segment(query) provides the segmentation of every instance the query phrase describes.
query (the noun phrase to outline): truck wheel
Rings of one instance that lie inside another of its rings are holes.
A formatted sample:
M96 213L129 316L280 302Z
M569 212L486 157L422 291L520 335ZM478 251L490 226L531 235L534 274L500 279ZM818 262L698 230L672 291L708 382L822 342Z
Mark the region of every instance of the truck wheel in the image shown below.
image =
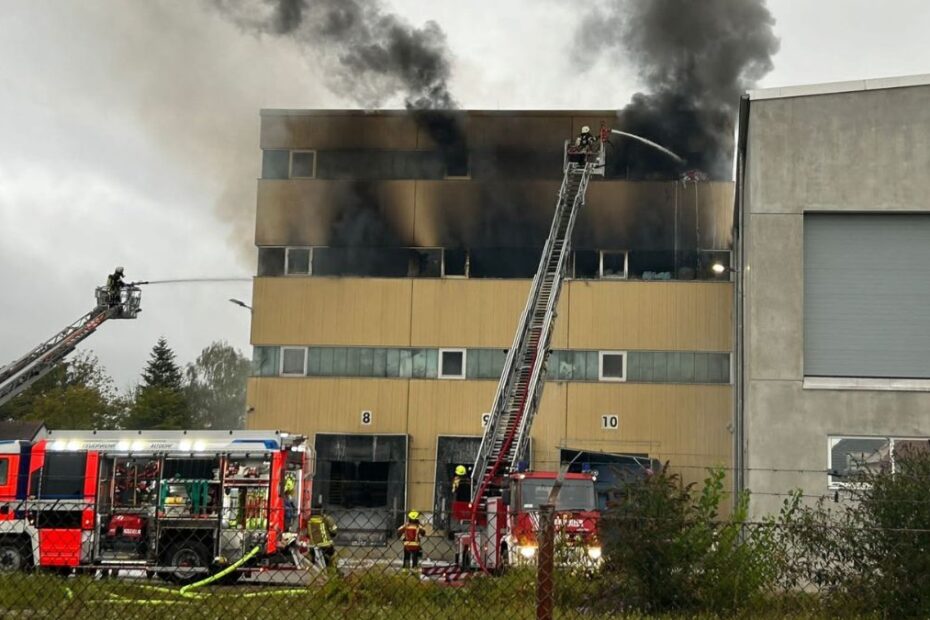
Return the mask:
M208 551L202 543L194 541L172 544L166 555L166 565L174 568L163 576L176 583L183 584L191 583L208 577L209 573L203 569L209 569Z
M0 544L0 572L11 572L23 570L27 567L27 561L31 554L27 550L24 543L15 541L5 541Z

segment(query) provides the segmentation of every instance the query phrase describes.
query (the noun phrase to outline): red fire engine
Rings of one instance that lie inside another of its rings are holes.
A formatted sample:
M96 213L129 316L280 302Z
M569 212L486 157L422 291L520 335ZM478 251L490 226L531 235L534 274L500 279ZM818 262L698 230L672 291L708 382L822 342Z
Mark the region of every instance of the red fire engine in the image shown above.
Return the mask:
M48 431L45 437L35 440L0 443L0 570L13 570L34 566L63 568L89 566L111 569L140 569L181 583L204 577L213 569L236 561L258 545L255 563L267 566L294 566L301 563L298 539L310 507L313 458L302 437L274 431Z

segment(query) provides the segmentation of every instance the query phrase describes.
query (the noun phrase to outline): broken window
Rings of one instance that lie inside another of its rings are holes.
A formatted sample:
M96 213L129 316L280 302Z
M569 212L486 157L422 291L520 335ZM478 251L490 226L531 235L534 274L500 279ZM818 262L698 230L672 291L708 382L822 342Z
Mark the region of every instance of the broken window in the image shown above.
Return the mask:
M596 250L576 250L574 253L574 277L578 279L593 279L599 276L600 267L599 254Z
M456 149L446 153L445 154L446 173L445 178L470 178L469 156L467 151L463 149Z
M600 278L607 278L623 279L627 277L627 255L625 251L605 251L600 252Z
M263 150L262 157L262 179L287 179L289 175L289 151L285 150Z
M315 178L315 165L316 155L315 151L292 151L290 154L290 178Z
M258 276L279 276L284 274L285 264L285 248L279 247L260 247L258 251Z
M625 352L615 351L601 351L599 354L599 370L598 379L602 381L626 381L626 356Z
M289 275L308 275L310 272L311 252L310 248L287 248L286 259L286 273Z
M435 249L411 249L409 254L408 263L408 277L440 277L442 272L442 250L437 248Z
M440 363L439 372L439 378L454 379L465 379L466 359L466 349L440 349L439 354Z
M448 277L468 277L468 254L467 250L456 248L443 250L443 276Z
M469 250L469 276L476 278L533 278L539 265L542 248L499 248L473 248Z
M301 376L305 375L306 349L302 347L282 347L281 360L281 375Z

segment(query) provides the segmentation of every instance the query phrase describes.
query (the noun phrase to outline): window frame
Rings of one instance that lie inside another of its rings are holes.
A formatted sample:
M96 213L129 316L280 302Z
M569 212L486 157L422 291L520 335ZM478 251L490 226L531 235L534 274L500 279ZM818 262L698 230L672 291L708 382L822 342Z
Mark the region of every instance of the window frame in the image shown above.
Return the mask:
M629 251L625 250L602 250L597 251L599 252L598 279L617 280L625 280L629 279ZM623 275L604 275L604 258L605 254L623 254Z
M466 379L467 373L467 348L439 348L439 355L437 373L437 379L463 380ZM461 353L462 357L461 370L461 374L448 374L444 372L444 353Z
M288 346L282 346L281 351L279 365L279 376L290 377L307 376L308 347ZM300 373L286 372L284 370L286 354L288 350L298 350L303 352L303 357L302 370Z
M12 468L12 455L0 455L0 487L8 486L10 479L10 471Z
M312 275L313 257L313 246L285 246L284 277L304 277ZM308 267L306 273L290 273L290 256L291 250L308 250Z
M467 249L463 249L465 257L465 262L464 264L465 268L463 274L447 274L446 269L446 252L451 248L442 247L441 250L442 257L441 262L441 278L458 279L466 279L469 277L470 261L470 254Z
M626 382L628 374L628 355L627 351L619 350L604 350L598 352L598 382ZM604 375L604 358L609 355L618 355L622 356L622 377L609 377Z
M897 436L883 435L828 435L826 444L827 450L827 485L829 490L856 489L863 489L869 486L864 483L858 483L844 482L840 480L834 480L833 472L835 469L832 462L834 440L840 441L849 439L854 440L883 440L887 442L892 475L896 474L895 451L895 442L929 441L930 437Z
M317 150L313 149L297 149L289 151L288 179L316 179L317 169ZM294 154L305 154L307 153L313 153L313 165L312 167L311 176L295 176L293 171L294 167Z

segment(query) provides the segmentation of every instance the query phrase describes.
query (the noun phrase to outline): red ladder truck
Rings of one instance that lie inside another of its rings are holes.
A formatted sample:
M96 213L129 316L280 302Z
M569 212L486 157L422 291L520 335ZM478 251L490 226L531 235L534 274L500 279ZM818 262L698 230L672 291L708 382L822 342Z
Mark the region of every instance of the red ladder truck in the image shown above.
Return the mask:
M591 473L524 472L519 463L526 461L532 424L541 398L557 304L570 253L572 233L579 213L584 206L586 190L592 176L603 176L606 162L605 145L609 132L602 130L598 140L590 146L565 144L562 181L551 226L512 345L509 350L479 450L471 472L471 497L469 503L453 502L453 519L466 523L466 532L456 535L456 556L461 567L473 562L483 570L496 570L516 561L531 559L534 553L539 520L534 520L540 505L555 495L558 535L577 549L580 559L596 561L601 557L596 528L599 518L594 487L595 477Z
M137 569L182 583L207 576L212 570L235 562L257 547L252 566L296 567L302 563L301 537L310 508L313 457L302 436L273 431L55 431L34 441L17 441L0 444L0 569L9 570L31 567L95 567L112 570Z

